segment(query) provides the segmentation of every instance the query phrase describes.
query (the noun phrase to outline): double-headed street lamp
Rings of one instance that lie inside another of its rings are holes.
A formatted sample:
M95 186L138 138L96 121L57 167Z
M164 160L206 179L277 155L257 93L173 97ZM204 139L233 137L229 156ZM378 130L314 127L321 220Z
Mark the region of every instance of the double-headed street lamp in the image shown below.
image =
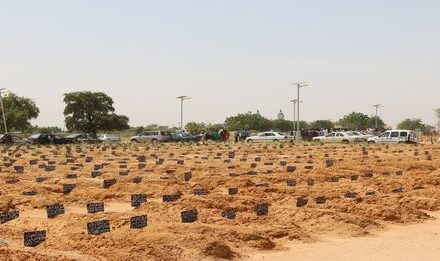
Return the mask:
M378 127L378 110L380 107L384 107L380 104L376 104L372 106L375 107L375 128L377 131Z
M191 99L191 97L185 96L180 96L176 98L179 99L180 99L181 103L181 120L180 122L181 126L181 130L182 132L184 128L183 115L183 104L185 100L187 100Z
M300 132L299 119L300 119L299 114L299 106L300 102L297 101L300 101L300 88L304 87L309 86L309 84L305 82L296 82L291 84L292 86L297 87L297 91L296 108L296 124L297 122L296 131L296 141L299 142L300 140L300 136L301 136Z

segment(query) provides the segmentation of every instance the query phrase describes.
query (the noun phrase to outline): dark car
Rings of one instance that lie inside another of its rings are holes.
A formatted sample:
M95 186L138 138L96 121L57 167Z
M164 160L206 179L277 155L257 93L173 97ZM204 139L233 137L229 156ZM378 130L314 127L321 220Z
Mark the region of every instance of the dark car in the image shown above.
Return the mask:
M24 139L23 139L16 135L11 133L6 133L4 134L0 134L0 144L23 144L28 143L28 141Z
M84 134L71 134L67 136L64 138L74 143L80 142L85 143L95 143L100 141L95 137L92 136L94 135Z
M28 139L31 143L36 144L68 144L72 143L72 141L63 137L51 134L37 134L30 136Z
M181 142L199 141L200 140L198 136L194 136L190 134L184 133L179 133L172 135L172 141Z

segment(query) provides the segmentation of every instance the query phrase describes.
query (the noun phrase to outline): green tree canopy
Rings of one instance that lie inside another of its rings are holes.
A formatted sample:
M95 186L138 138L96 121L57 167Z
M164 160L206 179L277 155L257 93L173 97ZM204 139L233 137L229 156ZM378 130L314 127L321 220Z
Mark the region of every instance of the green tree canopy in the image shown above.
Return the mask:
M66 127L70 130L76 130L96 134L98 130L119 130L129 128L128 124L129 118L126 116L114 114L113 99L104 93L100 92L80 91L82 92L73 92L64 94L64 101L66 105L64 112Z
M309 128L312 129L322 129L320 128L327 129L331 129L335 128L335 124L332 121L328 120L317 120L315 121L314 121L309 124Z
M13 93L11 93L3 98L3 102L5 110L7 126L9 131L23 131L31 127L30 120L38 117L39 113L39 109L36 105L34 101L28 98L18 96ZM4 132L3 122L2 121L0 129ZM2 116L1 112L0 114L1 118Z
M231 131L238 130L243 130L245 129L250 130L263 131L271 129L272 124L270 120L264 117L259 114L254 114L250 112L246 113L242 113L235 116L229 117L225 120L225 125L227 129Z
M360 129L375 128L375 117L373 116L369 116L365 114L357 112L353 112L347 115L346 115L338 121L338 123L341 127L349 129L353 129L356 128ZM378 116L378 128L383 128L385 127L385 123Z
M398 124L397 128L400 129L409 130L413 130L424 131L426 126L427 125L423 124L422 120L417 118L418 119L405 119Z

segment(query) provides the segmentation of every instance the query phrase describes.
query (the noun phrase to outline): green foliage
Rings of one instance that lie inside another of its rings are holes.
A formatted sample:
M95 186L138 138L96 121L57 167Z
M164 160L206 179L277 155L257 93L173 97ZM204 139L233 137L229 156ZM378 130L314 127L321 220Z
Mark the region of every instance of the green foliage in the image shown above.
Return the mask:
M31 131L37 133L61 133L62 131L62 129L56 126L52 126L44 127L43 127L36 126L32 127Z
M242 113L235 116L229 117L225 120L225 125L227 129L231 131L236 130L245 130L243 129L250 130L263 131L271 129L272 124L270 120L258 114L254 114L250 112L246 113Z
M309 128L312 129L322 129L320 128L327 129L331 129L335 128L335 124L332 121L328 120L317 120L315 121L314 121L309 124Z
M185 127L186 131L192 134L198 134L202 132L204 130L206 130L206 125L205 123L189 122L185 125Z
M339 125L344 128L350 129L359 128L357 129L375 128L375 117L373 116L369 116L365 114L357 112L353 112L347 115L346 115L341 119L338 122ZM385 123L378 116L378 128L383 128L385 127Z
M7 126L9 131L23 131L30 128L31 126L30 120L38 117L39 113L39 109L36 105L34 101L28 98L18 96L12 93L9 94L9 95L3 98L3 102L5 110ZM3 122L1 122L0 131L4 132ZM0 111L0 117L2 117L2 113ZM3 119L0 120L3 121Z
M101 92L81 91L83 92L73 92L64 94L64 101L66 105L64 112L66 127L70 130L76 130L96 134L98 130L119 130L128 128L128 117L121 115L114 114L113 101L111 97Z
M405 119L399 123L397 127L398 129L411 130L425 131L426 125L424 124L423 123L421 119Z

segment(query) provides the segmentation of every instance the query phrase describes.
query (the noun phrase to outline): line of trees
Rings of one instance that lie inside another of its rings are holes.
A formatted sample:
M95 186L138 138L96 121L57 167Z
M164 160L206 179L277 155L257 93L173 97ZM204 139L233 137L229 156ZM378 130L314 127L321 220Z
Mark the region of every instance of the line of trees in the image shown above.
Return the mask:
M120 115L115 113L113 98L102 92L79 91L81 92L72 92L64 94L64 100L65 105L64 114L66 127L70 131L77 131L95 134L99 131L109 131L129 129L129 118L124 115ZM227 117L224 123L216 124L208 124L201 122L188 122L185 127L191 133L199 133L202 131L213 131L221 129L226 129L231 131L238 130L244 130L263 131L270 130L286 132L296 128L296 124L293 121L281 119L271 120L257 113L248 112L246 113L240 113L234 116ZM32 126L30 121L38 117L39 113L39 109L33 100L25 97L21 97L12 93L2 99L5 109L6 119L9 131L59 132L62 130L57 127L44 127ZM311 122L300 121L300 129L332 129L336 128L359 129L375 128L376 124L376 118L359 112L353 112L344 116L339 120L334 122L330 120L318 120ZM423 123L421 119L405 119L396 126L400 129L407 129L428 132L435 127ZM167 126L159 126L154 123L145 127L138 127L133 129L138 133L148 130L169 129ZM377 126L381 129L385 128L385 122L379 117L377 120ZM0 130L4 133L3 124L0 124ZM440 119L440 109L436 112Z

